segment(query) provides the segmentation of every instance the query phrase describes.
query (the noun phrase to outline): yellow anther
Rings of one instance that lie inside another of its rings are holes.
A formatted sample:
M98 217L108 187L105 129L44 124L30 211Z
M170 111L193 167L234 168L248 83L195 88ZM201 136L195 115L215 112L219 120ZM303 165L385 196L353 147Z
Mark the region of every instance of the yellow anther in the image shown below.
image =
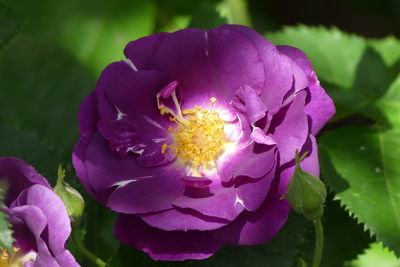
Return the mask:
M159 105L161 114L169 114L173 117L168 118L179 126L175 129L169 126L167 130L173 134L175 141L175 146L171 146L167 144L163 144L161 148L161 153L164 154L168 148L173 149L178 158L190 166L193 176L202 176L199 172L199 167L207 168L210 167L215 168L215 159L222 153L227 140L225 139L224 122L214 110L214 104L218 99L214 97L209 98L211 105L210 109L206 110L199 106L196 106L191 109L180 110L181 108L175 94L172 97L176 106L177 114L167 107Z
M20 249L16 247L13 247L11 251L9 251L5 249L1 249L0 260L0 267L6 267L19 266L23 266L24 262L22 253L20 253Z
M167 144L163 144L161 149L161 153L164 154L166 151L168 147L168 145Z

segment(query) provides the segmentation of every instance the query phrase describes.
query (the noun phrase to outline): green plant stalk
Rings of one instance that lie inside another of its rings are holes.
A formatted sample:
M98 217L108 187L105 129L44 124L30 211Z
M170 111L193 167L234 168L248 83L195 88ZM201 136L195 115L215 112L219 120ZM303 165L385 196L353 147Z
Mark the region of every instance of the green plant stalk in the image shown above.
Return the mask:
M314 220L313 223L315 231L315 247L314 256L313 260L312 267L319 267L321 262L322 255L323 249L324 236L323 235L323 227L320 219L316 219L318 220Z
M76 227L73 227L73 230L71 235L72 241L81 254L88 259L93 262L96 266L101 267L105 267L106 265L106 263L91 252L82 244L78 231Z

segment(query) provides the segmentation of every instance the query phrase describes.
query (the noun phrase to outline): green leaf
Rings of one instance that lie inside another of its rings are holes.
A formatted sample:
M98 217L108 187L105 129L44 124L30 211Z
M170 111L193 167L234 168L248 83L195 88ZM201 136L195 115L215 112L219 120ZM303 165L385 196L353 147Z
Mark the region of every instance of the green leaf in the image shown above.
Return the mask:
M344 33L335 28L328 29L321 27L309 27L302 25L295 27L285 27L283 31L266 34L266 37L278 45L290 45L301 49L305 52L312 62L318 76L322 80L344 88L351 88L355 80L357 67L366 48L365 40L361 37Z
M155 8L154 1L150 0L143 1L139 0L89 0L83 1L79 0L59 1L38 0L34 1L28 0L5 0L7 4L29 23L23 25L23 34L39 37L43 40L53 42L61 46L86 67L96 79L101 71L110 63L124 59L123 50L128 42L147 35L151 34L155 25Z
M390 36L383 39L375 39L369 40L369 44L377 51L378 51L384 60L387 66L392 66L400 60L400 41L394 37Z
M367 229L386 245L400 255L400 193L400 167L399 163L400 147L400 129L384 129L378 126L372 127L346 127L326 132L320 140L320 148L321 168L328 184L335 192L336 196L356 218L360 223L364 223Z
M221 16L217 11L215 5L206 2L201 5L198 8L194 13L191 21L189 27L191 28L208 29L227 23L226 19L221 17Z
M108 64L125 58L123 51L126 45L131 41L151 34L154 26L154 18L155 8L152 1L131 0L107 1L95 1L93 0L88 3L93 9L90 13L78 8L81 1L74 1L74 15L67 19L63 25L64 29L60 37L60 41L63 47L77 58L81 62L97 77L100 73Z
M94 89L94 83L84 68L69 55L53 44L34 39L30 37L19 36L8 46L0 52L0 115L5 118L14 120L25 129L34 133L50 147L56 151L62 163L69 162L72 149L78 137L77 111L81 102L90 90ZM15 146L16 150L21 149Z
M376 102L376 106L384 116L389 125L392 127L400 128L400 74L395 81L391 85L389 89L385 95L380 99Z
M0 49L16 34L18 27L18 23L16 18L15 15L0 2Z
M11 224L8 222L6 213L3 210L4 206L3 202L5 195L5 189L6 185L2 184L4 185L0 185L0 202L1 206L0 215L0 248L3 248L12 251L12 245L14 241L14 239L12 236Z
M398 72L398 67L393 66L393 58L397 58L397 56L392 56L384 49L389 48L393 51L398 43L390 39L370 42L360 37L344 33L334 28L330 29L302 26L296 27L288 27L280 32L267 34L267 37L278 44L295 46L303 50L310 59L318 76L328 93L334 100L337 110L334 120L338 120L348 116L354 113L359 113L371 118L382 123L386 123L386 118L381 114L379 109L375 106L375 102L384 95L395 78Z
M59 161L55 151L46 144L39 140L36 134L21 128L15 123L1 119L0 120L0 157L18 157L34 167L40 173L49 180L50 183L55 184L55 178L58 162Z
M355 219L350 217L347 211L342 207L340 205L339 201L333 201L330 196L328 198L322 221L324 229L324 250L321 265L321 267L332 267L343 266L343 262L353 259L365 249L366 249L373 240L370 237L369 231L364 231L363 224L358 224ZM312 257L313 250L308 252L309 257ZM324 177L323 173L321 176Z
M378 243L372 243L369 249L365 250L365 252L357 257L358 258L354 260L345 264L345 267L378 267L376 266L383 267L396 267L400 266L400 260L396 258L395 254L387 249L383 247L382 242Z

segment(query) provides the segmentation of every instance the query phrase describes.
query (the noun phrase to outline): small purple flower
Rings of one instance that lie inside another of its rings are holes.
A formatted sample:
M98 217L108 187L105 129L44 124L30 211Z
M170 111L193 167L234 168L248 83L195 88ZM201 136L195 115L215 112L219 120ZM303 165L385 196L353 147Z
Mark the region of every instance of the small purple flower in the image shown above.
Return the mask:
M122 243L141 249L157 260L203 259L209 257L224 245L254 245L264 243L272 239L286 221L290 208L286 200L279 199L286 193L288 182L294 170L295 150L311 152L302 163L302 168L316 176L320 174L315 136L335 111L332 101L321 87L309 61L303 52L293 47L277 46L245 26L227 25L209 30L186 29L173 33L155 34L129 43L125 49L126 60L110 64L102 73L95 90L82 103L79 115L81 137L74 150L73 161L77 174L86 189L97 201L119 213L114 232Z
M0 180L8 185L8 188L4 202L5 206L5 210L9 216L9 220L12 225L15 240L13 251L2 251L2 262L7 266L23 266L27 267L31 266L52 267L76 267L80 266L75 260L69 251L65 249L65 244L71 232L70 221L65 207L62 201L52 190L47 180L38 173L35 169L19 159L13 158L0 158Z

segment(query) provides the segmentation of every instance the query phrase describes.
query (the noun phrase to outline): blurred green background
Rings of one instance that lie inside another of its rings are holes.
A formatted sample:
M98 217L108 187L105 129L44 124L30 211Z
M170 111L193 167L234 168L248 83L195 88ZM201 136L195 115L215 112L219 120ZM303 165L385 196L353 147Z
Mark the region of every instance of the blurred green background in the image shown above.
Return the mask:
M18 156L35 166L55 186L57 165L61 163L67 167L68 176L67 181L84 193L71 168L71 153L78 136L77 113L81 100L94 88L100 72L111 62L123 59L123 48L130 41L159 31L173 31L187 27L208 28L225 23L245 24L253 27L263 35L282 30L282 26L300 24L334 26L344 31L375 38L391 35L400 37L400 0L365 1L361 0L310 1L212 0L67 0L62 1L48 0L2 0L0 7L0 156ZM372 266L400 266L394 255L376 244L356 261L350 262L374 241L355 220L335 202L330 199L327 204L328 210L324 218L327 232L326 258L324 266L342 266L346 260L348 266L359 267L374 262ZM227 248L210 260L203 263L190 262L186 265L229 266L262 266L269 261L269 266L293 266L298 256L309 258L313 250L312 233L307 223L296 215L292 215L290 222L272 243L252 249L248 248ZM168 266L149 261L144 254L119 245L111 232L115 215L94 203L88 195L84 195L87 205L87 211L82 224L81 233L87 247L105 260L114 255L109 266L128 266L133 261L139 262L136 266ZM83 266L91 266L76 252L74 247L69 246ZM370 259L381 259L379 265Z

